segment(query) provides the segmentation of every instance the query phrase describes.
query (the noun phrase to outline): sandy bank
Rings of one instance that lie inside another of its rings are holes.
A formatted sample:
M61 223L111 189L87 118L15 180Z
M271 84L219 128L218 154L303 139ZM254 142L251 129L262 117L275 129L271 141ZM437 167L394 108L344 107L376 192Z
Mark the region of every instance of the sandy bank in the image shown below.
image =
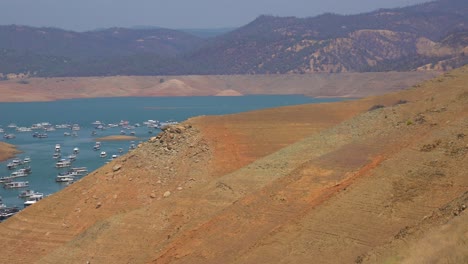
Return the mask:
M7 143L1 142L0 143L0 161L4 161L8 159L13 158L16 154L21 153L19 150L17 150L15 146Z

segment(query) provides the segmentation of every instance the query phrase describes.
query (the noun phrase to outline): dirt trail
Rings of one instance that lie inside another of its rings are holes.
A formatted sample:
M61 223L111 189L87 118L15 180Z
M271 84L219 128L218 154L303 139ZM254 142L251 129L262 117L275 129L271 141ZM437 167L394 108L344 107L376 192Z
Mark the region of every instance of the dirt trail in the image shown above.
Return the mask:
M468 191L466 173L468 161L468 91L465 86L468 75L467 67L427 82L407 91L353 101L330 104L297 106L216 117L196 117L180 126L171 127L161 134L60 192L23 211L0 225L0 261L11 263L35 262L40 263L233 263L324 263L381 262L414 257L406 250L405 241L410 241L416 249L427 232L466 214L462 209L463 197ZM458 207L456 215L451 212Z

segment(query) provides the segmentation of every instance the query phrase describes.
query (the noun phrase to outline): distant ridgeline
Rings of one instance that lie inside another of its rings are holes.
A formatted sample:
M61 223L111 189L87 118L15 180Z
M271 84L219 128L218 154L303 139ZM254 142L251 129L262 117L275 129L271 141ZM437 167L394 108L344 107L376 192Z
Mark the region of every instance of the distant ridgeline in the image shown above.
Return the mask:
M79 33L53 28L37 28L13 25L0 27L0 79L14 78L21 74L28 76L95 76L118 75L174 75L197 74L255 74L284 73L394 71L423 70L449 70L468 63L468 0L440 0L402 8L382 9L369 13L354 15L325 14L308 18L262 16L242 27L225 33L219 32L208 37L185 30L172 30L160 28L113 28Z

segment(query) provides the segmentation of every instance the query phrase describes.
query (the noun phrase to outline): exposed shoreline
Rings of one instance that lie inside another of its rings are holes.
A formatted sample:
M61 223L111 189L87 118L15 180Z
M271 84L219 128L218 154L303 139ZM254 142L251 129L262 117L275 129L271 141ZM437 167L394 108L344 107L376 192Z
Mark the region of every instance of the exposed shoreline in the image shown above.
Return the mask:
M405 89L440 74L439 72L378 72L374 73L350 73L328 74L323 73L309 74L249 75L163 76L122 76L96 77L28 78L26 83L16 79L4 81L0 81L0 102L40 102L70 99L112 97L162 97L185 96L231 96L254 95L303 95L311 97L347 97L358 98L388 93Z
M72 99L112 97L154 97L177 96L231 96L254 95L290 95L299 94L311 97L320 98L340 97L345 98L357 98L381 94L406 89L417 83L431 78L440 73L432 72L389 72L385 73L356 73L326 74L322 73L301 75L293 74L263 75L249 75L169 76L127 76L93 77L37 78L28 78L27 85L16 80L0 81L1 102L42 102ZM6 143L0 146L0 161L6 160L21 152L13 146ZM96 139L100 141L127 140L138 140L135 137L112 136ZM162 78L166 79L163 83L159 82Z
M8 143L2 142L0 142L0 162L13 158L16 155L20 153L22 153L13 145Z
M111 136L99 137L101 138L96 138L95 141L125 141L138 140L138 137L125 135L109 135Z
M17 263L40 261L48 263L59 263L65 254L68 261L75 263L86 261L105 263L129 262L146 263L268 263L272 262L295 263L374 263L383 263L400 255L403 261L409 253L416 261L427 255L428 243L450 241L450 247L442 247L434 258L449 259L466 249L463 237L454 235L466 234L466 205L468 200L465 174L468 138L464 134L468 110L465 106L468 98L464 84L468 78L468 71L466 67L405 91L343 102L298 105L258 110L230 115L193 117L178 125L178 129L168 129L140 145L130 153L110 162L72 185L19 213L0 225L0 235L9 239L0 241L6 262ZM17 252L18 242L29 251ZM371 111L376 104L383 107Z

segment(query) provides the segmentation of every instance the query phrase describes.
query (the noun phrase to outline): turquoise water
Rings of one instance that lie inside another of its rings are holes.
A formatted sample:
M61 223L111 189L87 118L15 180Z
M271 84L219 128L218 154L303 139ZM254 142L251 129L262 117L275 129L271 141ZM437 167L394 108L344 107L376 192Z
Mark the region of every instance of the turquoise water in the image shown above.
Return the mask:
M243 112L251 110L282 106L337 101L342 99L327 98L323 99L316 99L303 96L260 96L224 97L178 97L144 98L139 97L123 98L106 98L65 100L50 102L11 103L0 103L0 124L6 133L14 133L17 137L13 139L5 139L0 136L0 140L16 145L22 153L16 157L21 158L30 156L32 172L29 176L15 179L15 181L29 181L29 189L49 195L66 187L64 183L56 183L55 179L58 173L67 169L55 169L56 160L52 158L56 144L61 144L62 157L72 154L73 148L78 147L80 151L72 167L87 167L90 172L105 164L113 154L120 155L117 149L122 148L125 154L129 149L131 141L124 141L102 142L102 148L98 151L93 150L96 138L111 135L118 135L123 128L117 127L104 130L96 130L92 124L96 120L106 123L118 123L122 120L128 120L131 125L138 123L143 126L125 132L135 131L135 136L140 139L134 143L144 141L161 131L157 130L150 134L149 129L142 124L149 119L163 121L173 120L180 122L194 116L203 115L217 115ZM64 132L73 132L69 129L58 129L52 132L47 132L48 138L41 139L32 137L33 132L17 132L13 129L7 127L11 122L19 126L29 127L35 123L48 122L53 125L62 124L79 124L81 128L77 133L78 137L64 136ZM17 206L22 208L24 200L17 197L20 191L25 189L8 189L0 188L0 195L7 206ZM8 176L13 172L5 167L10 160L0 163L0 177ZM100 151L107 151L107 158L99 158ZM96 131L97 135L93 136L91 131Z

